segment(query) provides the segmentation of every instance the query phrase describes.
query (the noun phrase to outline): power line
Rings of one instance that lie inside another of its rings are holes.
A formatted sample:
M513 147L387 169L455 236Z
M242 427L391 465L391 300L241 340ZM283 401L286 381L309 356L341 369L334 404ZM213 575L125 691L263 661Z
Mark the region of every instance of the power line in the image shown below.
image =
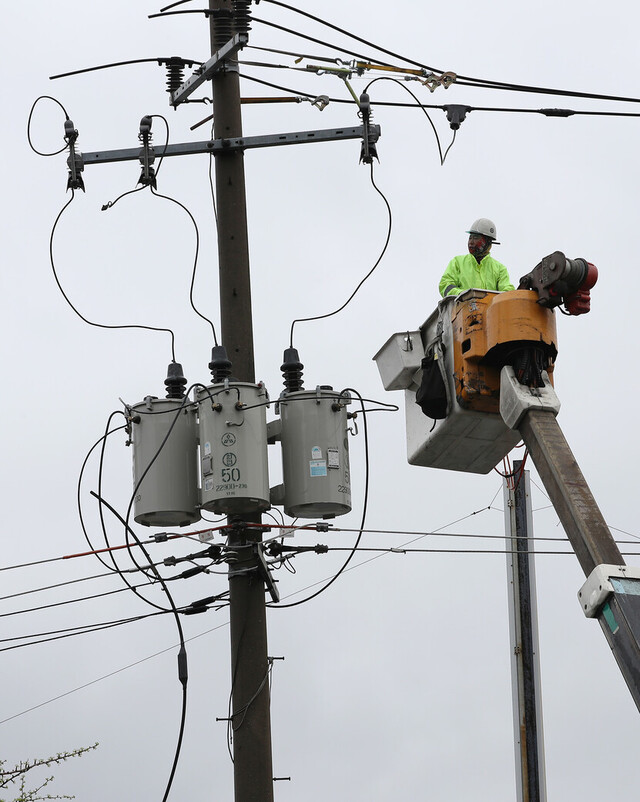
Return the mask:
M507 91L526 92L541 94L558 95L593 99L640 103L640 99L627 97L606 95L532 86L477 78L470 76L456 75L456 83L480 88L495 89ZM282 7L315 21L352 39L375 49L387 55L431 72L446 72L441 70L411 59L371 42L325 20L279 0L263 0L265 2ZM304 35L289 29L282 29L299 37ZM266 22L252 16L253 21ZM318 42L328 47L334 47L326 43Z

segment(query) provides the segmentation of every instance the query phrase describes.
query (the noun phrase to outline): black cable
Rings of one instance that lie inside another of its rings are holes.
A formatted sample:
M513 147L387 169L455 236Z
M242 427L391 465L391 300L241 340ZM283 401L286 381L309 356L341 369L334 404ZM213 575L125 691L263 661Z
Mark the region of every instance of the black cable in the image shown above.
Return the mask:
M107 422L105 434L102 439L100 454L98 473L98 499L103 497L102 489L104 460L108 433L112 418L118 414L125 414L121 411L111 412ZM98 508L99 518L105 544L109 550L111 546L108 538L106 524L104 517L103 506L99 503ZM107 553L113 565L113 570L120 574L122 573L118 565L114 553L110 550ZM100 555L96 553L96 557L107 567L107 563L102 560ZM92 549L95 548L88 538L87 539ZM126 584L133 590L130 583L126 580Z
M36 588L28 590L10 594L4 596L0 596L0 602L15 598L55 589L87 581L109 577L113 577L113 571L109 571L106 573L98 574L79 578Z
M130 669L138 666L147 661L171 651L176 648L176 644L135 661L124 666L74 688L8 717L0 721L0 725L52 703L104 680ZM212 633L229 625L229 622L225 622L203 632L185 639L186 643Z
M461 75L456 75L456 83L480 88L499 89L507 91L518 91L588 98L593 99L640 103L640 99L570 91L530 86L490 80ZM431 72L441 73L445 71L405 57L362 38L329 22L279 0L264 0L265 2L285 8L315 21L361 43L373 48L387 55ZM262 21L252 16L252 21ZM294 31L287 31L298 36ZM325 43L328 48L332 46Z
M121 588L92 595L38 606L5 613L0 613L0 618L5 618L32 612L38 612L42 610L63 606L79 602L88 601L113 595L120 593L128 589L136 590L138 588L155 584L154 582L146 582L138 585L130 586L126 588ZM163 608L158 608L164 612L168 611Z
M468 113L475 111L501 113L539 114L548 117L592 116L619 117L640 117L640 113L624 112L591 111L583 110L541 108L537 109L476 106L468 106ZM316 98L315 94L282 86L244 73L240 73L241 78L296 96L302 96L312 100ZM376 107L384 107L414 109L438 109L446 112L449 104L441 104L409 103L386 101L376 101ZM353 100L329 96L329 103L353 105Z
M349 297L339 308L329 313L300 319L293 319L290 331L290 347L293 347L293 336L294 328L296 323L325 319L339 313L347 306L357 293L361 287L376 269L382 260L386 252L390 240L392 228L392 212L388 200L376 184L374 178L374 165L372 160L371 165L370 176L373 187L383 200L386 206L389 220L387 233L384 245L381 252L373 266L361 280Z
M137 492L145 478L160 455L179 418L187 403L190 403L188 395L192 388L189 388L184 397L181 404L174 410L170 411L175 416L158 448L139 478L134 487L128 504L126 514L124 518L110 505L106 504L113 514L120 520L124 527L125 531L125 542L127 545L127 550L132 561L141 572L148 576L146 572L139 564L135 558L131 549L130 534L141 548L147 559L150 563L150 557L140 542L137 536L129 525L130 518ZM105 503L102 499L98 499L100 503Z
M42 95L37 98L32 105L28 116L27 127L27 138L30 148L38 155L46 157L58 155L67 149L68 144L65 140L65 146L54 152L43 152L36 149L31 139L31 121L35 108L39 101L46 99L48 99L59 105L65 115L65 119L69 121L69 116L63 104L57 99L48 95Z
M365 92L369 92L370 86L380 81L390 81L400 86L413 97L417 106L419 106L428 120L434 133L436 140L440 159L441 167L444 163L444 159L438 132L428 112L422 107L418 98L408 87L397 79L385 76L381 76L373 79L366 85Z
M61 629L23 635L14 636L0 639L0 643L6 643L23 640L40 638L42 640L34 640L30 643L21 645L35 645L52 640L57 640L57 638L47 638L45 641L45 636L58 635L62 635L68 633L79 634L86 634L103 629L124 623L128 623L163 614L162 612L154 612L139 616L135 616L108 622L101 622L93 624L88 624L65 628Z
M163 115L159 114L152 114L148 116L152 119L160 119L164 122L166 130L165 143L162 151L159 158L158 163L155 169L156 178L164 160L170 137L170 128L168 120Z
M172 360L175 361L175 337L173 332L170 328L155 327L139 324L108 325L91 321L81 314L71 301L65 292L61 284L57 274L53 253L53 244L55 232L59 221L64 212L73 201L75 197L75 192L72 188L71 193L71 197L64 205L56 217L51 233L49 243L49 251L50 261L55 281L66 302L82 321L91 326L112 330L121 329L129 329L133 328L161 332L166 332L170 334L171 338L171 342Z
M161 66L166 62L170 62L173 57L160 57L156 58L149 58L128 60L85 68L49 76L49 80L54 80L77 75L121 66L125 66L142 63L155 63ZM197 60L185 59L181 59L186 66L200 65L204 62Z
M76 502L81 528L86 541L91 550L95 550L87 531L82 510L81 493L82 482L86 466L91 455L97 446L104 442L107 437L114 432L123 430L128 427L125 425L106 432L102 437L97 440L88 452L84 459L80 470L76 487ZM103 566L113 573L113 569L100 555L96 554L97 559L101 562ZM109 421L114 416L115 412L110 414Z
M97 626L93 629L87 629L83 631L75 632L69 632L66 634L46 638L28 643L24 643L0 648L0 652L10 651L25 647L64 639L84 634L105 630L129 623L132 623L152 617L163 613L156 612L120 620Z
M384 66L393 66L387 63L339 46L327 42L302 33L269 21L252 16L252 22L256 22L293 35L297 37L331 49L332 50L347 54L371 63L375 63Z
M186 206L176 199L172 197L158 193L152 186L151 193L155 196L172 202L184 210L189 217L194 227L196 238L195 253L190 288L190 303L193 310L199 317L208 323L211 328L214 342L217 347L218 344L216 330L213 322L196 308L193 298L194 287L199 254L200 242L199 230L195 218Z
M358 391L351 388L346 388L340 392L343 393L350 392L357 396L361 403L363 418L363 429L365 460L365 485L363 503L363 509L359 533L347 559L335 575L317 591L308 597L298 601L285 604L276 604L268 603L266 606L278 609L288 608L298 606L307 602L318 596L330 587L347 568L357 551L361 540L366 521L368 503L370 467L369 462L369 449L368 432L366 414L364 407L364 401Z
M110 504L103 499L99 499L100 503L105 505L121 522L125 527L128 538L129 532L145 556L157 578L169 602L179 634L180 646L178 657L179 677L182 687L182 696L181 715L178 738L172 766L163 798L163 802L167 801L179 760L184 733L186 717L188 673L187 668L187 655L183 630L176 605L165 581L151 559L144 545L122 517ZM147 603L152 604L149 600L144 599ZM151 605L161 609L158 605ZM120 573L121 579L125 577Z

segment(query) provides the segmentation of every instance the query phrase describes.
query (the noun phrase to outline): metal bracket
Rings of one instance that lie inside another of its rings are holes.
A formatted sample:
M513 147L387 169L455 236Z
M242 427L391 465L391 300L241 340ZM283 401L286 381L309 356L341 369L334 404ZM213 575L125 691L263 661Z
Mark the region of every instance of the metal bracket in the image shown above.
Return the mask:
M640 572L640 568L634 566L601 564L595 567L578 593L578 598L586 617L591 618L598 617L600 611L610 595L616 592L629 592L629 588L615 587L616 580L631 580L634 586L638 585L635 595L640 595Z
M230 58L248 43L248 36L242 33L237 34L217 51L211 58L200 67L177 89L170 93L170 105L175 107L186 100L197 88L212 77L214 73L221 69Z
M362 139L365 132L363 126L349 127L317 130L251 137L244 137L175 144L156 149L163 158L178 156L208 153L218 154L218 153L266 147L343 140ZM131 148L106 151L89 152L80 154L85 165L135 160L140 158L141 152L139 148ZM381 134L380 125L369 125L369 141L377 141Z
M550 382L546 371L541 372L545 387L537 388L532 388L522 385L517 381L513 367L506 364L501 370L500 379L500 413L507 426L511 429L517 429L526 412L530 410L538 410L551 412L555 417L558 413L560 408L560 402Z
M262 544L255 544L255 550L258 561L258 570L264 581L274 603L280 602L280 596L274 579L267 565L263 551Z

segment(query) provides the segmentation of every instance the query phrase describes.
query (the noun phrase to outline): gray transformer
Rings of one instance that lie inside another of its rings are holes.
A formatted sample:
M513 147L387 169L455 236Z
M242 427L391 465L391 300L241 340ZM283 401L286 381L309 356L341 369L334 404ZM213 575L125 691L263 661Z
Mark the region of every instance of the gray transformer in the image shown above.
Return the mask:
M197 433L195 410L193 404L183 399L158 399L151 396L132 407L134 418L140 420L132 425L134 497L134 521L146 526L184 526L199 520Z
M215 384L197 392L200 441L201 507L217 514L247 514L270 509L265 402L269 400L263 384L233 382L228 384Z
M346 404L350 403L350 397L325 387L319 387L315 390L284 393L279 400L281 418L278 436L281 440L283 468L283 503L286 514L293 517L310 518L320 517L325 518L347 514L351 509L351 491Z

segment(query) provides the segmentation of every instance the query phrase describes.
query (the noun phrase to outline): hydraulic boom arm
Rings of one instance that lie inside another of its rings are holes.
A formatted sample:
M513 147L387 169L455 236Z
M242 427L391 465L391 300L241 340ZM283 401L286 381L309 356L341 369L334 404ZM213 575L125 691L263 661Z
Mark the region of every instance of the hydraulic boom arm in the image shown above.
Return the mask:
M588 580L578 594L585 616L597 618L637 706L640 711L640 569L626 565L622 556L555 417L560 405L548 378L544 377L544 388L529 388L518 383L512 367L504 366L501 375L500 411L508 426L519 431Z

